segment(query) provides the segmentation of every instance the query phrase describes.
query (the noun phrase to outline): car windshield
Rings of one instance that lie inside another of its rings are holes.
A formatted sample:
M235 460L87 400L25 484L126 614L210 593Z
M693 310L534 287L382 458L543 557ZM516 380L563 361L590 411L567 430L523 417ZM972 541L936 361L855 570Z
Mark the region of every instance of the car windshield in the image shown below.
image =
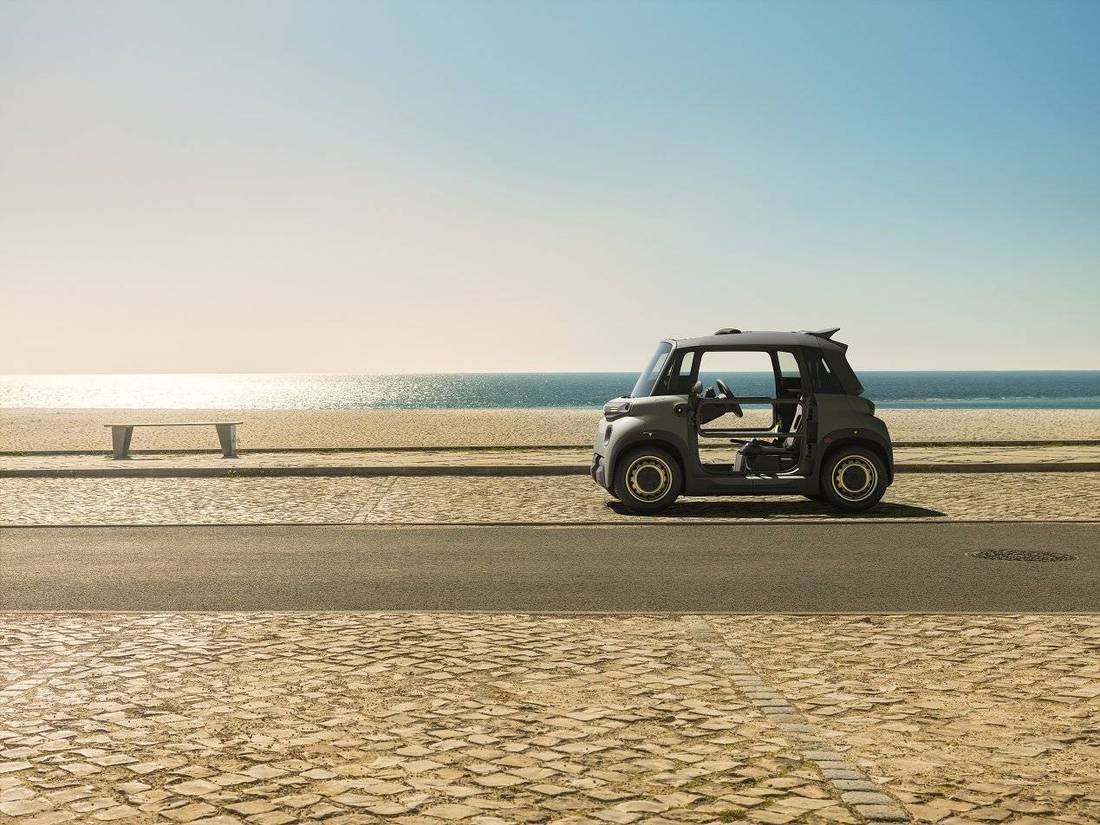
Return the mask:
M666 341L659 344L656 351L646 367L641 373L629 397L634 398L648 397L652 394L657 381L662 372L670 352L672 351L672 344Z

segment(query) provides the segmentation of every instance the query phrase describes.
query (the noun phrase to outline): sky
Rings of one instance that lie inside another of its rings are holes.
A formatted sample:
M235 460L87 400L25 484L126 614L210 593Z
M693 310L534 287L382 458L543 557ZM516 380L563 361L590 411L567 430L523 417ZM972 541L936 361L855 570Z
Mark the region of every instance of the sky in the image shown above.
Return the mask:
M660 338L706 334L719 328L808 329L839 326L856 369L1099 369L1100 357L1100 3L1092 2L475 2L471 0L376 2L66 2L9 0L0 5L0 373L583 371L638 370Z

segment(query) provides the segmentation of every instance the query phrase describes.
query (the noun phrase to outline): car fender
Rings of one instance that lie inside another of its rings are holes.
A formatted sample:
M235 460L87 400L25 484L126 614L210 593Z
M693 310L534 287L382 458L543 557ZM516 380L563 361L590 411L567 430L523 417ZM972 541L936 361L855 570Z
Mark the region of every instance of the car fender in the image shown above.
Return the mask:
M633 418L627 417L614 422L612 435L605 448L606 477L608 485L612 485L618 461L627 451L642 445L653 445L669 451L680 463L682 474L686 476L687 469L690 465L688 461L688 448L684 435L664 427L654 426L643 418Z
M818 476L826 456L838 447L862 444L877 452L883 458L889 483L893 482L894 472L892 445L888 434L881 433L874 429L861 428L841 428L832 430L820 437L819 442L822 448L817 452L817 456L814 466L814 473Z

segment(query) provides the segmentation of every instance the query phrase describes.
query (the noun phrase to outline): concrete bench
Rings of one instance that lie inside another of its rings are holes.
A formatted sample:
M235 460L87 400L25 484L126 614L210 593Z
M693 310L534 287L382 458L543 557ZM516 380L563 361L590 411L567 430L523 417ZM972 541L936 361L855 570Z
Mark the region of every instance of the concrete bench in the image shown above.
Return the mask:
M242 421L227 422L135 423L103 425L111 428L113 455L113 459L126 459L130 457L129 452L134 427L171 427L194 426L215 426L224 458L237 458L236 441L236 428Z

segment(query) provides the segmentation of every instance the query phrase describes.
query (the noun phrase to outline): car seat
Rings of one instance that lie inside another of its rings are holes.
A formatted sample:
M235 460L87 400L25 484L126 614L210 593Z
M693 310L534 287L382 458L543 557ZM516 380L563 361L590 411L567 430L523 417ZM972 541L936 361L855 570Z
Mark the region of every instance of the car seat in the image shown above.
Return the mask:
M793 456L797 440L795 436L801 425L803 414L803 408L801 401L796 407L790 428L786 437L780 436L768 444L755 438L742 445L734 459L733 472L744 472L750 469L765 472L774 472L782 469L782 460Z

